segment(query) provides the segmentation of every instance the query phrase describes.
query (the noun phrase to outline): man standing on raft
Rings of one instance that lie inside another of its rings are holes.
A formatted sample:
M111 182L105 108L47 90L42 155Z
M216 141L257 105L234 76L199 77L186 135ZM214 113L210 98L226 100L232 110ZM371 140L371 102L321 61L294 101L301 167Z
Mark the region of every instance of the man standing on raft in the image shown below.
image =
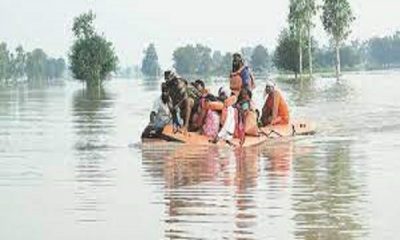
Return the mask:
M230 87L234 94L237 95L242 88L246 88L252 91L255 87L255 82L254 77L249 68L249 67L244 64L244 61L242 57L239 53L233 53L232 71L230 75Z

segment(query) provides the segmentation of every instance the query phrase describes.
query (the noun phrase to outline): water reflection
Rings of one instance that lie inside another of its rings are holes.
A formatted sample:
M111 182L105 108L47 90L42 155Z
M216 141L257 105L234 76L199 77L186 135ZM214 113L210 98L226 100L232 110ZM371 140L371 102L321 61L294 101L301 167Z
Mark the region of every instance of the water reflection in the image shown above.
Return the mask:
M235 226L234 235L236 239L255 239L256 234L252 229L257 223L257 202L256 198L258 174L259 174L259 154L260 150L258 146L253 148L243 149L239 149L235 151L235 168L234 172L235 180L235 186L236 188L234 196L235 212Z
M174 144L144 144L141 149L125 147L131 142L135 142L147 120L151 102L158 96L159 82L145 89L142 81L111 80L102 91L76 90L80 85L68 81L65 87L54 86L40 87L20 86L0 89L0 211L5 220L1 224L0 239L15 239L15 229L20 229L21 239L43 239L43 234L52 239L112 238L117 239L331 239L396 239L398 233L397 222L399 195L396 191L399 187L398 175L400 164L396 161L399 154L399 74L389 74L350 76L348 80L340 83L330 79L317 79L312 82L278 84L287 95L294 116L302 115L318 122L318 134L311 136L270 142L263 146L242 151L210 148L189 148ZM212 91L227 81L223 79L219 83L209 84ZM254 95L262 100L262 94L258 92ZM260 80L256 86L264 85Z
M147 183L161 188L158 204L166 205L165 220L166 225L165 232L166 238L202 238L201 232L206 228L212 238L243 239L289 238L308 239L353 239L365 235L365 224L357 206L360 201L364 201L362 180L353 169L350 159L350 145L335 144L326 147L325 152L319 151L314 147L298 143L292 139L288 139L269 143L263 146L239 150L208 148L196 148L178 145L159 144L158 147L144 145L142 150L143 164ZM290 231L283 226L291 226L287 221L289 211L294 213L292 220L295 224L293 231L294 236L290 236ZM283 222L282 226L271 229L277 222ZM235 227L229 225L233 222Z
M262 150L262 156L267 158L265 169L269 174L269 176L273 178L275 177L286 181L289 176L289 172L291 168L291 164L293 160L294 152L294 145L293 141L289 140L289 141L285 140L279 141L281 140L276 140L276 142L265 145Z
M165 234L166 238L202 238L201 231L206 228L215 238L256 239L267 233L262 231L265 215L269 210L264 204L261 197L269 188L280 189L286 187L278 182L266 181L269 176L281 177L286 178L290 170L290 163L293 150L291 143L272 149L265 146L234 150L227 148L190 147L186 146L160 143L156 144L144 144L142 150L143 164L146 180L149 184L159 186L163 191L156 191L161 195L159 204L164 204L167 209L164 220L166 224ZM264 171L261 166L267 166ZM233 220L234 227L230 226Z
M314 80L303 79L301 80L294 80L283 82L279 85L286 94L290 94L289 99L293 101L292 102L298 106L304 106L315 98L316 94L318 94L316 90L317 87Z
M293 208L296 213L294 217L297 226L295 234L298 239L364 239L366 226L363 217L356 206L362 204L365 189L362 188L363 179L354 169L355 162L351 160L351 144L344 145L340 142L329 144L324 151L326 152L298 159L294 165L295 181L293 200L294 201Z
M30 185L38 183L43 177L43 170L40 166L40 161L36 157L42 152L48 152L52 150L56 144L45 144L51 142L52 136L49 135L55 130L54 125L48 122L58 122L57 116L50 114L58 111L61 107L57 105L57 101L52 102L49 100L55 96L63 96L60 89L56 89L52 92L44 88L34 88L22 85L20 86L0 86L0 185Z
M160 78L156 77L149 77L142 79L140 82L141 88L142 86L143 91L149 92L154 91L159 91L161 82L162 80Z
M75 93L73 99L73 113L74 131L76 135L75 152L77 160L75 167L75 174L76 188L75 193L77 200L77 205L74 209L78 215L77 220L81 222L95 222L104 220L106 217L100 214L103 210L102 204L105 200L101 198L105 188L114 185L113 178L114 180L113 169L107 166L107 161L110 156L111 148L109 139L111 136L115 127L114 122L114 117L112 112L113 104L113 96L102 88L89 89L79 90Z

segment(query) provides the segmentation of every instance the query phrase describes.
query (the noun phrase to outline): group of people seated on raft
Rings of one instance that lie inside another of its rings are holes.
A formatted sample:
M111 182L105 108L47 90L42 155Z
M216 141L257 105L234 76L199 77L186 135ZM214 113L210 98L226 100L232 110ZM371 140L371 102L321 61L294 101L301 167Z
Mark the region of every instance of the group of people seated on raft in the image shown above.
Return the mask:
M252 92L255 88L254 77L248 66L245 65L243 59L240 54L236 53L233 55L232 70L230 77L230 91L224 87L220 87L217 95L211 94L201 79L191 83L175 74L171 71L164 72L164 81L161 85L161 95L154 104L150 116L150 122L143 133L141 138L147 138L162 137L163 128L168 124L172 124L176 130L186 134L188 132L198 132L208 137L212 143L216 143L221 140L225 141L230 144L233 138L240 138L240 144L244 143L246 135L253 136L257 136L260 134L259 127L289 123L289 111L288 106L280 91L276 87L272 81L267 79L264 92L267 97L261 112L261 116L252 99Z

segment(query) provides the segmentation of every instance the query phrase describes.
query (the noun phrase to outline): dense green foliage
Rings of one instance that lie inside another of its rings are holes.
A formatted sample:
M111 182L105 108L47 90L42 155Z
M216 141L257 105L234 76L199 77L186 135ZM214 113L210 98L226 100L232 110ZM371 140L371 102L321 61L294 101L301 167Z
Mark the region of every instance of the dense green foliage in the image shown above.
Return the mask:
M359 65L363 63L363 54L364 50L362 46L357 42L352 42L351 44L342 46L340 50L341 65L345 68L349 69L353 69L357 67Z
M173 52L174 67L179 74L187 75L210 76L208 75L225 76L232 70L232 55L230 52L223 54L219 50L214 51L210 48L200 44L194 45L187 45L183 47L179 47ZM249 65L259 72L264 72L270 68L270 60L267 49L261 45L259 45L253 49L252 47L241 48L243 56L247 65Z
M374 68L379 68L400 67L400 32L397 32L393 35L380 38L376 37L369 40L367 44L368 58L369 56L370 66Z
M349 45L344 45L340 50L341 65L345 69L351 70L360 69L367 66L368 62L364 59L365 55L365 47L357 42L354 42ZM326 70L332 67L335 63L335 58L334 60L335 52L331 48L327 47L322 47L324 48L319 48L315 49L314 53L314 57L315 61L314 62L316 69L321 70Z
M242 47L240 51L241 55L242 53L242 58L244 59L246 63L251 63L251 59L253 54L254 48L252 47L246 46L248 47Z
M159 76L161 73L161 69L158 61L158 57L154 44L150 44L146 50L144 52L145 55L142 61L142 63L141 72L146 76L153 76L151 77Z
M175 50L173 54L174 66L176 70L179 74L186 74L207 75L213 72L213 68L211 54L212 50L209 47L198 44L195 46L191 45L187 45L183 47L180 47Z
M118 59L115 53L111 42L107 41L104 36L97 34L94 28L93 23L95 16L91 11L81 15L74 19L73 27L72 30L76 38L71 50L69 57L70 63L70 68L75 78L86 82L88 86L93 85L101 85L102 82L111 72L116 71Z
M10 77L11 70L10 69L10 62L11 64L10 58L10 54L5 43L1 43L0 46L0 80L8 80Z
M221 52L217 50L218 51L214 51L212 57L212 72L208 74L210 74L220 76L226 76L232 69L232 54L228 52L224 54L223 56Z
M312 74L312 36L312 29L314 26L313 22L313 18L316 14L316 5L315 0L290 0L288 21L291 34L297 39L298 59L298 71L301 75L304 67L303 60L304 58L303 53L303 49L307 47L308 51L308 61L309 73Z
M351 32L351 24L355 19L353 16L350 4L349 4L348 0L323 0L324 3L323 7L322 22L325 30L332 38L335 42L340 43L347 39L347 38Z
M38 81L61 78L66 68L66 64L63 58L59 58L57 59L53 58L49 58L45 52L41 49L36 49L31 52L25 52L22 46L17 47L13 53L8 49L6 43L0 43L0 82L5 81L16 81L21 80Z
M232 64L233 54L229 52L223 56L222 61L220 64L221 65L216 65L215 74L219 75L220 76L225 76L232 71Z
M268 51L266 48L261 45L257 45L252 52L251 59L251 65L254 71L257 72L264 72L268 70L270 65Z
M278 46L276 47L273 60L275 67L280 70L289 71L293 72L296 76L300 73L298 61L299 57L298 45L299 47L298 38L285 28L280 34L278 42ZM307 67L307 63L303 61L303 67ZM307 53L304 54L307 56ZM304 40L304 35L303 38Z
M340 59L341 65L344 70L382 69L400 66L400 32L393 35L380 38L376 37L361 43L357 41L354 41L348 44L344 44L340 49ZM297 72L297 55L295 47L296 38L290 38L289 32L287 30L282 33L277 47L275 51L274 60L275 67L281 70ZM335 65L335 50L329 47L318 47L316 42L312 40L313 48L313 62L314 66L317 71L328 71L331 67Z

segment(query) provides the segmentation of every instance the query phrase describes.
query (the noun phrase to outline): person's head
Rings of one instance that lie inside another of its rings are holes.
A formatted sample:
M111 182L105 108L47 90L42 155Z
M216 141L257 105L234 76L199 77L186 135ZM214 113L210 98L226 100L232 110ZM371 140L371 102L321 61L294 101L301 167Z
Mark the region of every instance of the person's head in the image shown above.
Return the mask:
M244 64L244 61L240 53L235 53L233 54L232 67L232 71L235 72L239 70Z
M195 81L194 85L198 91L203 91L205 88L205 83L201 80L199 79Z
M166 83L162 83L161 86L161 92L162 90L161 98L164 103L167 103L169 99L169 91Z
M174 72L170 70L168 70L164 72L164 79L165 81L169 81L175 78L176 78L176 76Z
M228 92L224 87L220 87L218 91L218 97L221 101L225 101L228 97Z
M274 91L275 87L275 83L270 80L267 80L265 88L265 95L267 95Z
M252 96L252 94L251 90L250 90L247 88L242 88L239 94L238 100L239 99L241 101L246 101L251 100Z

